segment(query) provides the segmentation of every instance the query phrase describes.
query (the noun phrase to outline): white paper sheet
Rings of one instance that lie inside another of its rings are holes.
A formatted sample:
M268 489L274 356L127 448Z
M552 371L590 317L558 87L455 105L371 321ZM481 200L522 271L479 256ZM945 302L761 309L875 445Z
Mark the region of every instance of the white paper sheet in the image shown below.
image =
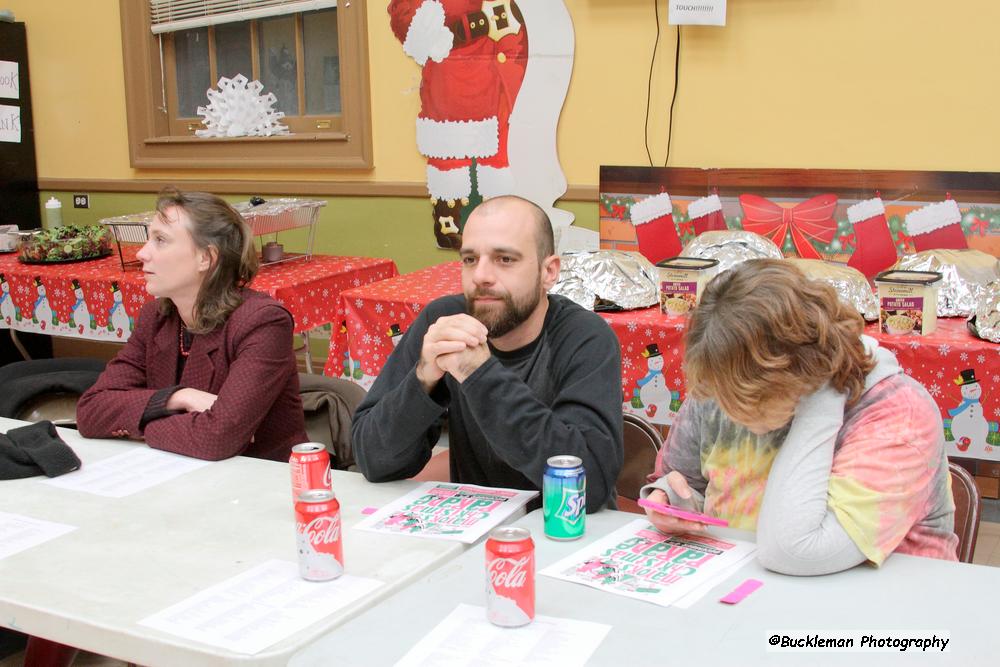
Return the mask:
M21 143L21 133L20 108L16 106L4 105L0 105L0 142Z
M461 604L396 663L396 667L496 667L520 665L546 667L553 665L568 667L585 664L610 630L612 626L597 623L538 615L531 624L517 628L501 628L490 623L486 618L485 607Z
M0 560L75 530L74 526L36 519L22 515L0 512Z
M722 26L726 25L727 4L726 0L699 0L695 3L688 0L670 0L668 7L668 21L670 25L693 25Z
M354 527L358 529L472 543L511 516L539 494L535 491L524 491L440 482L427 482L368 517Z
M134 450L83 466L79 470L42 482L50 485L112 498L121 498L149 488L210 464L210 462L152 449L137 444Z
M0 98L19 99L19 64L15 62L0 60Z
M710 535L667 536L660 533L646 520L637 519L542 570L539 574L589 586L624 596L668 606L698 591L706 592L729 576L756 551L756 545L749 542L717 538Z
M242 574L224 581L140 621L139 624L178 636L246 654L254 654L311 625L383 586L383 582L373 579L344 575L330 582L308 582L299 577L297 563L271 559Z

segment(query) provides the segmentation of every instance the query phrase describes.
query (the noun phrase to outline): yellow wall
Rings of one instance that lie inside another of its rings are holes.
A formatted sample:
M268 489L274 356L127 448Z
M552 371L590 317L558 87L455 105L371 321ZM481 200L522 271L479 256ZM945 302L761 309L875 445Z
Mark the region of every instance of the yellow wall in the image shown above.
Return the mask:
M1000 171L1000 90L996 84L1000 50L994 27L1000 23L1000 4L986 0L958 0L946 4L909 0L730 0L728 28L685 28L682 39L681 82L675 110L672 166L842 167ZM222 177L240 179L344 179L421 182L423 164L414 147L413 121L418 105L419 68L405 57L389 29L384 0L368 3L375 167L372 172L135 171L127 161L118 0L7 0L3 3L27 26L40 177L101 179ZM642 132L648 67L655 31L651 0L566 0L575 24L577 53L571 88L560 124L559 151L570 184L597 185L599 164L647 164ZM651 137L654 162L662 163L666 145L666 115L673 73L674 30L666 27L666 2L660 0L663 31L655 72Z

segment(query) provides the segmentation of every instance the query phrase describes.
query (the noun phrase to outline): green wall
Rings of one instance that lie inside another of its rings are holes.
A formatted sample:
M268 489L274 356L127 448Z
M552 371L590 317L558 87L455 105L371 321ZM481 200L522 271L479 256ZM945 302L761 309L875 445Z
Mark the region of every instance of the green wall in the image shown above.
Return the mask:
M436 248L432 231L430 202L425 198L399 197L324 197L328 204L320 212L314 247L314 253L325 254L388 257L395 261L402 274L457 258L454 252ZM130 193L90 193L90 209L76 209L72 207L72 192L42 191L39 198L44 221L44 202L53 195L62 202L62 217L64 224L93 224L104 218L151 210L155 202L155 195ZM558 204L576 216L576 225L598 231L598 212L596 202L572 201ZM282 232L278 238L287 250L299 251L305 248L307 236L304 229ZM226 200L234 202L246 199L254 193L243 195L226 195Z

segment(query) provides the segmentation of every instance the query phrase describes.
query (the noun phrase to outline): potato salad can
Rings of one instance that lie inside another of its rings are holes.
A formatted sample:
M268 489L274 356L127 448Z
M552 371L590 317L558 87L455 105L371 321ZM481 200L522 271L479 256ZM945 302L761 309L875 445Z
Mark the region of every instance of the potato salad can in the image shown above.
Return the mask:
M543 480L543 505L544 533L548 538L558 540L574 540L583 536L585 528L586 504L586 479L582 460L577 456L562 455L548 458Z
M487 618L493 624L504 627L517 627L530 623L535 617L535 548L529 530L518 527L502 526L492 530L486 543Z
M295 505L297 542L300 574L303 579L311 581L325 581L335 579L343 574L344 568L340 507L334 493L329 490L307 490L301 494Z
M332 477L329 454L322 443L309 442L293 446L289 463L290 468L293 502L297 501L299 497L304 491L318 489L332 489Z

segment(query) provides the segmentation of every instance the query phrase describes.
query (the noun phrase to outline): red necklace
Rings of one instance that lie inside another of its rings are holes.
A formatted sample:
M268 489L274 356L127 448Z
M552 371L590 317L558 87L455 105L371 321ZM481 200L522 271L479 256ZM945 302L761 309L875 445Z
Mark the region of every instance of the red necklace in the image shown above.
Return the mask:
M185 335L187 332L185 325L181 322L179 330L179 347L180 355L184 357L188 357L190 353L190 349L185 347Z

